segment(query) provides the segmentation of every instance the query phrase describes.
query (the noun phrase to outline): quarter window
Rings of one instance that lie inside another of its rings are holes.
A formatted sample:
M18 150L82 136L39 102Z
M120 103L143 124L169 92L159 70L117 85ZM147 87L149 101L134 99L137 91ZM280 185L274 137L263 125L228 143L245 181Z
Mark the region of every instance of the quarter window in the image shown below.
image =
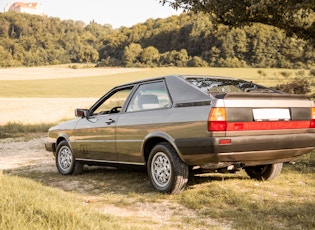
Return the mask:
M93 115L100 115L112 113L119 113L132 89L131 87L125 89L119 90L114 93L109 97L94 110Z
M128 112L147 110L156 109L169 108L171 105L171 101L166 87L164 82L155 82L153 83L141 84L133 96L128 106L127 111Z

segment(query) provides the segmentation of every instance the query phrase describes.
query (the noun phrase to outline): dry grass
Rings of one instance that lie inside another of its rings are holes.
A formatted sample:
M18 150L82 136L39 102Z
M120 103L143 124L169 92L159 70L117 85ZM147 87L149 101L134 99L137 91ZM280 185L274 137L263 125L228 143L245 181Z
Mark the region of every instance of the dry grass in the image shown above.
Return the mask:
M10 122L26 124L50 123L66 119L70 119L74 118L74 108L89 108L99 98L59 98L49 97L45 98L44 92L47 92L52 84L46 82L47 80L58 81L64 79L68 82L67 89L63 89L66 93L72 90L80 93L80 88L84 86L84 82L80 87L74 89L71 86L76 79L80 79L89 76L114 76L118 74L140 72L146 69L124 68L84 68L74 69L56 66L58 67L11 68L7 69L0 69L0 83L2 86L2 94L7 87L13 89L12 94L8 93L2 97L0 97L0 109L1 113L0 126L4 125ZM62 88L59 86L53 86L55 90ZM40 85L37 85L33 82L44 82ZM52 92L54 95L58 95L58 92ZM88 93L82 96L89 97ZM44 97L38 97L41 93ZM35 98L29 95L33 95L36 94ZM114 86L115 83L110 83ZM104 89L102 93L106 92Z
M4 125L11 122L26 124L50 123L58 121L64 119L71 119L75 118L74 113L75 108L88 108L98 99L94 98L0 98L0 107L1 115L0 126Z
M57 67L31 67L27 68L27 67L16 68L0 69L0 81L7 80L30 80L49 79L72 78L84 77L89 76L101 76L112 75L124 73L138 72L144 69L130 68L82 68L76 69L68 68L61 66Z

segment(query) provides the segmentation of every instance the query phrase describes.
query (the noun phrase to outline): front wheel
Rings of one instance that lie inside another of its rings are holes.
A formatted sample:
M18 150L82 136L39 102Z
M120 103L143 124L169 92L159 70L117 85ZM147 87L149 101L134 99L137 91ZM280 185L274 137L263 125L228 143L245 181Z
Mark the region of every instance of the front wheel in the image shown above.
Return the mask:
M149 156L147 164L148 175L149 175L152 186L158 191L164 193L169 193L173 194L178 193L184 189L188 181L189 169L187 165L180 159L175 150L169 143L160 143L153 148Z
M283 163L278 163L274 164L263 165L253 166L249 166L244 168L248 176L249 176L254 179L261 180L271 180L278 176L281 172L283 165Z
M56 152L56 165L58 170L62 175L81 174L83 170L83 164L81 163L76 161L74 157L71 149L67 141L61 141L58 145Z

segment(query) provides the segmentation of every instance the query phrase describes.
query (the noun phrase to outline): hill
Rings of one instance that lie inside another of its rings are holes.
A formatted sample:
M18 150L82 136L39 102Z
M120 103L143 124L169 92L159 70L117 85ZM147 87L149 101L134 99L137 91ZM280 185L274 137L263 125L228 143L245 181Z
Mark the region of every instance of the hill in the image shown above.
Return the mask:
M238 28L234 28L221 24L214 24L206 14L184 13L178 16L173 16L163 19L148 19L145 23L141 23L129 28L123 27L114 30L110 25L102 25L92 22L87 25L80 21L64 20L25 14L20 14L12 13L0 13L0 42L0 67L33 66L72 63L98 63L98 66L151 67L159 66L200 67L210 66L215 67L232 67L313 68L315 64L315 42L313 38L304 40L293 34L289 35L275 27L258 23Z

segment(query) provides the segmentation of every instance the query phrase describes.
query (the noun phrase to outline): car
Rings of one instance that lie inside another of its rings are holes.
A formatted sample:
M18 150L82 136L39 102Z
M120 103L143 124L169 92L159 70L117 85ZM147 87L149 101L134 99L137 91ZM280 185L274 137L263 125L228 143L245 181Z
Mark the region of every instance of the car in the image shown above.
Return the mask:
M181 192L187 185L189 173L216 172L234 172L244 169L250 178L261 180L271 180L280 174L284 162L294 162L299 156L311 152L315 146L315 109L313 101L306 96L288 94L244 80L226 77L202 75L173 75L158 77L124 84L113 88L98 100L89 109L75 109L75 115L77 119L64 122L49 129L48 134L48 139L45 145L45 149L54 153L57 170L64 175L83 173L83 165L101 165L118 166L125 165L142 167L146 169L150 181L154 189L159 192L172 194Z

